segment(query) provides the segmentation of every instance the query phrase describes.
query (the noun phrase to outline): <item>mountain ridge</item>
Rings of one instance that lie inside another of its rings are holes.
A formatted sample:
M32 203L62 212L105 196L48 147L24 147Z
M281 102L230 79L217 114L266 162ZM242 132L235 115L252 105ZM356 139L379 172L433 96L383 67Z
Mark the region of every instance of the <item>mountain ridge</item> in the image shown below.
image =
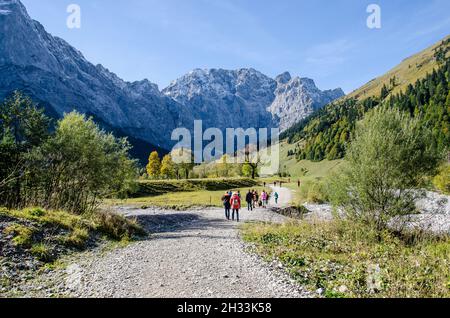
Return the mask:
M48 33L42 25L29 16L24 5L18 0L0 0L0 98L4 99L15 90L20 90L45 106L47 113L51 113L54 117L60 117L69 112L75 110L92 116L105 127L146 143L150 149L156 147L169 150L173 144L171 133L176 127L185 127L192 130L194 120L201 119L206 126L222 129L229 128L272 127L281 126L283 130L294 121L300 120L307 114L325 105L333 95L328 91L322 92L314 85L305 85L313 80L303 79L303 85L277 99L276 90L282 84L252 68L244 68L236 70L211 69L205 70L196 69L174 81L161 91L158 86L147 79L131 82L125 81L101 64L95 65L89 62L81 52L62 39ZM276 100L280 102L274 106Z

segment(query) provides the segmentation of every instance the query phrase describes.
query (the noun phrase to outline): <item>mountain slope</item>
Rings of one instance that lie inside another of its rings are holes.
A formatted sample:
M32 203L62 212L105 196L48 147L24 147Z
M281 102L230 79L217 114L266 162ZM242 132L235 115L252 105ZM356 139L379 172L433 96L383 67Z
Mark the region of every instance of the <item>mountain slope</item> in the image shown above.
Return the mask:
M295 151L291 151L291 156L295 155L298 160L306 159L317 161L325 159L338 159L344 157L346 145L350 140L357 121L362 119L368 111L380 105L387 105L398 108L409 113L413 116L419 116L425 125L433 131L433 140L429 141L442 150L448 149L450 143L450 41L448 37L436 45L433 52L433 61L428 62L431 72L426 74L423 78L410 83L406 82L401 85L406 85L406 90L400 90L398 82L393 79L389 79L389 84L384 84L377 96L358 99L351 97L347 97L330 104L285 132L281 137L288 138L290 142L298 144Z
M392 91L393 94L397 94L406 89L409 84L413 84L419 79L423 78L428 74L438 67L435 56L436 49L438 49L441 45L441 41L428 48L404 60L398 65L388 72L381 76L374 79L360 88L351 93L346 96L348 98L364 99L370 97L375 97L379 95L383 86L387 86L391 85L391 80L395 78L396 84ZM443 41L448 40L450 36L447 36Z
M237 127L248 128L273 127L275 122L270 114L266 109L274 98L273 93L276 87L276 83L272 79L253 69L242 69L233 71L220 69L212 69L204 70L196 69L175 81L162 91L164 95L171 98L184 106L197 119L202 119L204 127L215 127L223 130L227 128Z

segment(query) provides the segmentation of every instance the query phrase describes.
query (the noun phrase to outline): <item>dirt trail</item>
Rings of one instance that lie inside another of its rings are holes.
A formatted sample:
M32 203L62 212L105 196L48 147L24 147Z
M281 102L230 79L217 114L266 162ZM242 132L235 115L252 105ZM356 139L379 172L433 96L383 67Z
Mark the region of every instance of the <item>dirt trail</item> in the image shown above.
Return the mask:
M224 220L222 209L213 209L195 210L182 212L157 210L153 209L143 210L123 207L119 212L128 216L136 216L154 235L149 239L111 252L101 257L94 257L70 265L66 280L70 286L69 296L94 297L215 297L219 298L242 297L309 297L310 294L291 281L278 263L268 264L249 252L239 236L237 223ZM241 213L242 222L251 221L285 222L285 217L264 209L248 212L244 209ZM281 202L288 202L286 193L280 191L285 199Z

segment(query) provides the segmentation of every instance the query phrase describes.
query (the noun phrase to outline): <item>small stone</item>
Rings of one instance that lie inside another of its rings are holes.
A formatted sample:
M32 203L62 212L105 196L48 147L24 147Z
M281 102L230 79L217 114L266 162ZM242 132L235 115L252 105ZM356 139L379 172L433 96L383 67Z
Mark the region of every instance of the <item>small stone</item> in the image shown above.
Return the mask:
M339 287L338 290L340 293L346 293L348 290L347 286L343 285Z

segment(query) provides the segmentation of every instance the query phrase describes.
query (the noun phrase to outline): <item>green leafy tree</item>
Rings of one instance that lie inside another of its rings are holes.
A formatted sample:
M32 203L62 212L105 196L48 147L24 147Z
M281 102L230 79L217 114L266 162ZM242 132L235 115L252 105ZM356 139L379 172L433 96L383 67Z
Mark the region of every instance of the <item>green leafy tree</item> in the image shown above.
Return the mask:
M117 196L122 197L134 189L137 172L135 161L130 159L128 153L131 147L126 139L118 139L100 129L93 121L75 111L66 115L57 124L54 135L33 153L34 164L31 172L39 177L35 187L34 201L40 205L51 208L67 210L72 212L81 213L94 210L103 198Z
M48 130L50 121L38 107L33 103L31 99L23 95L19 92L14 92L10 98L0 105L0 204L12 208L23 204L24 197L26 194L25 180L30 177L26 172L29 165L29 155L33 149L42 144L49 136Z
M252 177L253 170L251 166L248 164L244 163L242 166L242 175L245 177Z

